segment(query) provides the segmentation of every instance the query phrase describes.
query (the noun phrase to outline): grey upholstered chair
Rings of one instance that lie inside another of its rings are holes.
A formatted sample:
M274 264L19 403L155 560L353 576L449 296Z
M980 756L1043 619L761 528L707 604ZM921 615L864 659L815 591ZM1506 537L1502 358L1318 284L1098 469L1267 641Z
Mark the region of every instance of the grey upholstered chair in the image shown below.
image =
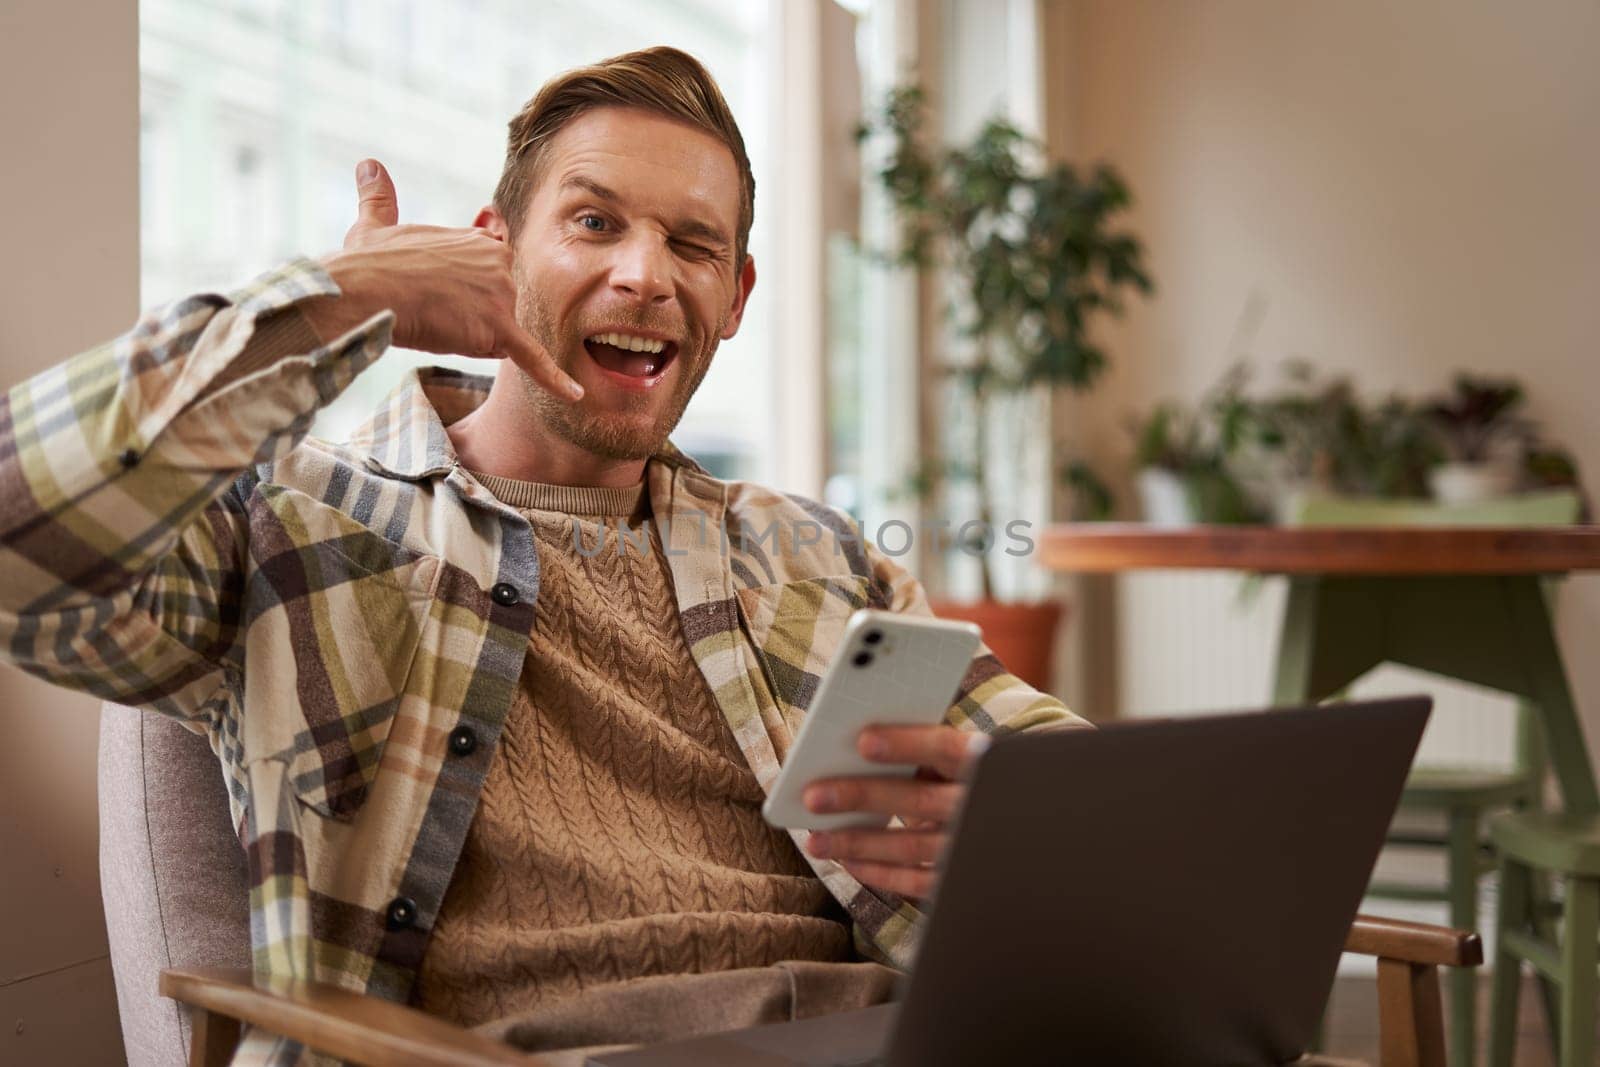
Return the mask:
M191 1032L189 1008L158 993L160 971L170 967L248 967L250 963L248 893L245 856L229 822L226 790L220 767L205 738L160 715L106 704L102 712L99 754L100 860L103 898L122 1029L129 1067L172 1067L189 1061Z

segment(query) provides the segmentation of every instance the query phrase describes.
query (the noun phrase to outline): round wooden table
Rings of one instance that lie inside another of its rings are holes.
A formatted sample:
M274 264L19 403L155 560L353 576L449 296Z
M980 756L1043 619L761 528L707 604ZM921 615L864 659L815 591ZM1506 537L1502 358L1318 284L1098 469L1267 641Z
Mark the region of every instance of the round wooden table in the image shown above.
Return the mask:
M1569 813L1600 814L1600 797L1560 653L1542 583L1547 577L1600 569L1600 526L1517 527L1451 526L1316 527L1214 526L1163 528L1139 524L1075 523L1050 526L1040 534L1039 557L1046 568L1082 574L1152 569L1218 569L1287 576L1291 585L1279 642L1273 700L1283 704L1305 703L1331 696L1380 663L1395 662L1469 681L1524 698L1538 713L1552 770Z
M1545 760L1559 783L1566 811L1579 817L1600 814L1600 796L1557 643L1546 590L1550 578L1571 572L1600 570L1600 528L1568 525L1485 526L1391 525L1213 526L1169 529L1127 524L1069 524L1049 528L1041 535L1040 556L1047 568L1103 574L1138 569L1221 569L1287 576L1289 593L1279 637L1273 700L1280 704L1305 704L1334 695L1384 661L1400 663L1494 688L1523 699L1528 712L1519 718L1519 752L1537 785L1520 784L1537 806ZM1448 899L1453 923L1470 928L1477 926L1479 808L1450 808ZM1472 1063L1475 1036L1476 979L1467 970L1452 974L1452 1064ZM1577 938L1593 938L1593 925L1576 924ZM1516 974L1517 962L1501 956L1495 965ZM1547 1004L1559 994L1547 986ZM1510 1025L1497 1020L1497 1033Z

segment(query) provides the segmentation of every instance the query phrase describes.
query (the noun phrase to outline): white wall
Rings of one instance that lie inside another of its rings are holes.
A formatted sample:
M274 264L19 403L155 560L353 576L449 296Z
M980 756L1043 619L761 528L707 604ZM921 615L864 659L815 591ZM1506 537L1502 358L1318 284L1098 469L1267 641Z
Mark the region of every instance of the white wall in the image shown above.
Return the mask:
M70 4L41 0L7 0L0 8L0 135L5 146L0 178L0 229L7 255L0 267L0 388L8 388L24 377L131 325L138 313L138 130L137 5L121 0L91 0ZM96 851L96 705L0 667L0 715L6 743L0 749L0 1018L0 1063L103 1064L123 1060L100 901Z
M1127 459L1126 415L1164 396L1193 398L1226 366L1230 335L1252 293L1266 301L1266 318L1252 349L1271 361L1302 355L1374 392L1441 388L1455 369L1520 376L1529 388L1532 413L1577 455L1591 489L1600 489L1600 421L1592 416L1600 386L1600 5L1591 0L1514 4L1491 0L1345 0L1339 3L1287 4L1271 0L1052 0L1047 9L1051 139L1076 159L1109 159L1122 169L1139 199L1132 221L1146 242L1159 294L1106 332L1114 368L1066 430L1104 458ZM1561 603L1560 632L1593 750L1600 739L1600 656L1593 655L1600 612L1600 578L1572 581Z

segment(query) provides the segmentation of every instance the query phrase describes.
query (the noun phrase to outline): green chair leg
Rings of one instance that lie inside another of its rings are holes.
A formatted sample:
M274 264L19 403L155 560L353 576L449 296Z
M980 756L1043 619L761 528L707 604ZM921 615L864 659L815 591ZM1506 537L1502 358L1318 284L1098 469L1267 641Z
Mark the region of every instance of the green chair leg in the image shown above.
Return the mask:
M1478 809L1469 807L1452 809L1450 813L1447 851L1450 922L1455 929L1478 930L1477 896L1479 869L1480 828ZM1451 1012L1448 1056L1451 1067L1473 1067L1475 1062L1477 979L1475 968L1453 968L1447 977Z
M1529 877L1529 919L1535 936L1545 943L1552 945L1560 944L1557 918L1559 910L1552 887L1556 879L1548 871L1533 868ZM1561 1000L1559 984L1555 977L1536 970L1535 975L1550 1037L1553 1043L1561 1030Z
M1496 920L1496 947L1492 969L1489 1067L1512 1067L1518 1029L1518 1011L1521 986L1521 960L1508 949L1508 935L1528 927L1531 922L1531 876L1529 868L1504 858L1499 865L1499 901Z
M1600 934L1600 879L1573 877L1568 882L1563 918L1562 963L1559 1057L1560 1067L1593 1067L1595 1060L1596 995L1600 993L1600 980L1597 976L1597 938Z
M1498 937L1492 999L1491 1066L1508 1067L1515 1042L1517 1017L1518 963L1524 959L1555 987L1555 1008L1551 1036L1560 1067L1593 1067L1597 1061L1596 1020L1600 988L1600 824L1600 816L1515 811L1498 817L1490 825L1490 838L1502 858L1501 902L1496 923ZM1548 879L1559 877L1565 885L1558 932L1547 894Z

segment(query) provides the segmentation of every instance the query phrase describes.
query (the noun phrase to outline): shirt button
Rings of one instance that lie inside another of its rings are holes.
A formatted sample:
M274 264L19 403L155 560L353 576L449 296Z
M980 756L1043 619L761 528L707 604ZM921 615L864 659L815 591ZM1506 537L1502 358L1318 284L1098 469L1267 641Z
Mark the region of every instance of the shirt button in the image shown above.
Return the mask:
M386 919L387 928L392 931L408 928L414 924L417 918L417 907L414 901L407 897L397 897L388 905Z
M139 452L132 448L127 448L119 455L118 460L121 466L125 469L130 469L137 465L141 458Z
M452 753L458 756L466 756L472 753L477 747L477 739L475 733L469 726L459 726L449 735L449 746Z
M505 606L511 606L517 604L520 600L520 594L517 588L509 583L502 582L494 585L491 590L491 597L498 604Z

